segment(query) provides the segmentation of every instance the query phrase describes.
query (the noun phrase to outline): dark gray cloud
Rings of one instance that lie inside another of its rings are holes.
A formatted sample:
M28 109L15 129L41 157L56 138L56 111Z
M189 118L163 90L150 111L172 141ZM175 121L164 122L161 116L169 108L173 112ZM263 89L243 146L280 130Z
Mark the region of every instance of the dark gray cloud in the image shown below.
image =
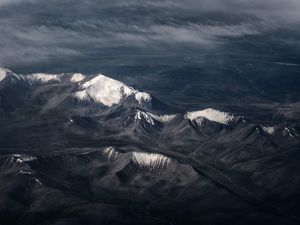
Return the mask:
M296 0L271 0L266 3L259 0L180 0L163 0L159 1L153 0L101 1L91 0L82 1L66 0L0 0L0 65L12 68L16 67L29 66L33 68L37 65L49 64L53 65L57 62L66 62L66 66L71 63L112 56L148 54L168 54L176 52L199 50L216 49L233 40L256 36L261 36L282 30L296 30L300 21L300 2ZM286 40L287 43L293 43L293 40Z

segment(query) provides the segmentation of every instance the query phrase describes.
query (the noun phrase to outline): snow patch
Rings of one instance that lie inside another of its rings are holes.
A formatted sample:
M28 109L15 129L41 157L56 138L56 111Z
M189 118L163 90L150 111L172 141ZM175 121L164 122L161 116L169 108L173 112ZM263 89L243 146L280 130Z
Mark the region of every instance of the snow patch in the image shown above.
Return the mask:
M154 153L137 152L133 151L135 152L126 153L126 154L130 154L131 158L133 164L141 168L142 169L146 169L152 171L163 170L168 166L171 161L171 159L170 158L163 155ZM113 147L108 147L103 150L103 154L106 158L108 162L112 162L118 157L120 153Z
M199 117L195 119L194 120L198 126L201 126L204 120L204 118L203 117Z
M158 121L163 123L168 122L172 120L177 116L176 114L164 115L160 115L149 113L148 113L151 117Z
M135 121L140 121L144 119L147 123L152 125L153 126L155 125L155 121L154 120L148 113L138 110L137 111L135 115Z
M234 116L228 113L219 111L214 109L209 108L201 111L188 112L185 114L185 118L191 120L189 121L193 121L196 119L200 117L208 119L208 120L223 124L227 125L228 124L235 118Z
M107 158L108 162L114 161L117 157L118 155L118 151L115 151L117 150L113 147L109 147L103 150L103 155Z
M42 185L42 183L36 178L33 179L40 185Z
M7 73L11 73L13 72L5 68L0 67L0 82L4 79L6 78L7 74Z
M86 77L86 76L80 73L77 73L73 74L70 80L71 82L76 83L77 83L85 79Z
M2 168L9 168L16 164L14 163L18 163L20 164L32 161L37 159L36 157L28 155L17 154L13 154L9 156L8 156L4 163L3 162Z
M27 155L14 155L16 158L17 156L17 158L16 162L20 163L29 162L37 159L36 157Z
M144 102L150 102L152 99L152 97L150 96L151 95L145 92L137 92L135 95L135 99L137 100L139 104L142 104Z
M83 91L78 91L74 93L73 92L73 96L77 99L81 101L86 101L90 100L90 98L86 92L85 90L81 90Z
M159 115L147 112L141 111L142 110L137 110L135 116L135 121L139 121L144 120L148 123L154 126L156 122L157 121L163 123L168 122L175 118L176 116L176 114L168 115Z
M260 130L257 126L256 131L259 135L260 134Z
M295 132L287 127L285 127L283 131L283 136L287 136L287 134L290 138L294 138L295 136Z
M35 73L37 74L33 74L22 76L23 79L29 82L30 85L32 85L36 83L39 83L44 84L49 82L52 81L60 82L61 80L60 75L49 74L39 73Z
M137 165L142 168L147 169L151 169L149 170L154 171L158 169L164 169L168 166L171 161L171 159L163 155L159 154L150 153L138 152L132 152L132 157L133 163Z
M20 174L33 175L34 173L35 172L26 171L22 169L20 169L19 171L19 175Z
M261 126L262 130L267 133L271 135L275 133L275 127L271 127Z

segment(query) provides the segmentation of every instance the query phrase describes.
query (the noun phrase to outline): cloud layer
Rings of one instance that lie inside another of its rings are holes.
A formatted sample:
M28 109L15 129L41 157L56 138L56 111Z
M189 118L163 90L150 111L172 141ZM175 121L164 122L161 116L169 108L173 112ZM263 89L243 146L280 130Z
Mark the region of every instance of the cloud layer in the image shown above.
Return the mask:
M160 0L135 0L119 1L115 0L105 1L88 0L84 1L64 0L0 0L0 65L12 68L19 68L23 66L34 66L46 63L54 64L62 61L71 62L89 59L117 54L162 54L171 52L175 49L215 49L233 40L256 36L262 36L280 30L297 30L300 20L300 2L296 0L271 0L266 3L258 0L202 0Z

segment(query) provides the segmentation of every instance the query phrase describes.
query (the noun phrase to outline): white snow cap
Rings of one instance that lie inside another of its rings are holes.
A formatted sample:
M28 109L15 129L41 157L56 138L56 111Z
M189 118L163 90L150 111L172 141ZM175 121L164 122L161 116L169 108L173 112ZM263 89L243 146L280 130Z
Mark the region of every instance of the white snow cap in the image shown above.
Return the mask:
M4 79L6 79L4 78L8 75L6 74L10 72L13 72L5 68L1 67L0 68L0 82Z
M83 74L79 73L74 73L76 74L73 74L70 80L71 82L76 83L77 83L81 81L87 77Z
M84 83L80 87L82 91L75 92L74 95L77 99L82 100L93 100L98 103L101 103L109 107L119 103L122 99L126 98L131 95L135 94L136 100L140 103L143 101L150 101L151 97L148 93L140 92L133 88L128 86L121 82L111 78L105 76L101 74Z
M153 153L139 152L134 151L129 153L131 156L132 162L136 165L142 169L146 169L152 171L162 170L166 168L172 160L170 158L160 154ZM124 154L125 153L120 153L113 147L108 147L103 150L103 154L109 162L113 162L120 154Z
M34 73L36 74L22 75L15 75L15 76L18 80L22 80L26 81L31 85L35 84L36 83L40 83L42 84L47 83L50 81L54 81L61 82L60 75L51 74L39 73ZM6 77L8 73L12 73L12 71L8 69L0 67L0 81L2 81Z
M52 81L61 82L60 75L53 74L37 73L35 74L33 74L22 76L23 79L28 81L30 85L32 85L36 83L40 83L44 84L49 82Z
M206 109L201 111L188 112L185 114L185 118L190 120L192 121L200 117L208 119L208 120L223 124L227 125L228 124L235 118L234 116L228 113L219 111L211 108Z
M142 104L142 102L150 102L152 99L152 97L150 96L151 95L145 92L137 92L135 95L135 99L140 103L138 104Z
M156 121L163 123L169 122L170 121L176 117L176 114L166 115L159 115L148 112L140 111L142 110L137 110L136 114L135 115L135 121L144 119L146 122L154 126Z
M136 152L132 152L133 159L133 163L134 163L142 168L151 169L149 170L165 169L171 161L171 159L163 155L159 154L152 153Z
M155 125L155 121L153 119L148 113L138 110L137 111L135 115L135 121L141 121L142 119L146 120L146 122L154 126Z
M168 122L172 120L176 117L176 114L164 115L160 115L149 113L148 113L151 117L160 122L165 123L163 122Z

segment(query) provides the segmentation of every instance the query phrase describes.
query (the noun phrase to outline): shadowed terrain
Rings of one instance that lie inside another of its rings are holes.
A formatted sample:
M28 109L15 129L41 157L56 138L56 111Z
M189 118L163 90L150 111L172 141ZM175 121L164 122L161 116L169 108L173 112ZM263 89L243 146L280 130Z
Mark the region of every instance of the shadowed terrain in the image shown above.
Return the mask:
M300 178L299 173L299 144L298 125L295 119L285 119L274 111L275 118L266 119L245 108L231 112L213 108L193 107L189 110L173 102L162 100L153 93L148 93L103 75L87 75L75 73L51 74L17 74L2 67L0 86L0 135L0 169L0 221L4 224L186 224L298 224Z

